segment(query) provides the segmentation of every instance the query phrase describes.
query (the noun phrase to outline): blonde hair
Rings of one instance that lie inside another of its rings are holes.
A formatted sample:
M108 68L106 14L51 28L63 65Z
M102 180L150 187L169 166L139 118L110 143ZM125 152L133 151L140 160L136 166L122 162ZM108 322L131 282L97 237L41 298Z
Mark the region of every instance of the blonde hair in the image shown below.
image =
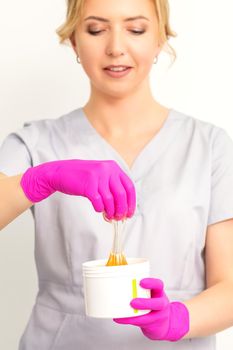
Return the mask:
M169 21L170 10L168 0L152 0L154 3L157 16L159 24L159 35L160 43L163 47L163 50L169 54L173 57L173 63L177 57L175 51L168 41L170 37L176 37L177 35L173 30L172 32ZM62 25L57 28L56 32L60 39L60 44L66 44L70 45L70 40L69 40L80 21L83 16L83 12L84 4L85 0L66 0L67 4L66 20Z

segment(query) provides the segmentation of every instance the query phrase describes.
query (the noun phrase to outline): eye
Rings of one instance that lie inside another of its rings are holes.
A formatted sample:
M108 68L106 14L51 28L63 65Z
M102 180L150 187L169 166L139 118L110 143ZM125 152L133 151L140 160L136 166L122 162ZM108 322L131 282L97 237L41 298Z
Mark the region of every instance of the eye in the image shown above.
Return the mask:
M136 31L132 30L131 32L138 35L145 33L145 31Z
M92 35L96 35L102 31L88 31L88 33Z
M130 32L136 35L140 35L146 32L144 31L137 31L131 30ZM103 31L104 30L100 31L89 31L87 32L91 35L97 35Z

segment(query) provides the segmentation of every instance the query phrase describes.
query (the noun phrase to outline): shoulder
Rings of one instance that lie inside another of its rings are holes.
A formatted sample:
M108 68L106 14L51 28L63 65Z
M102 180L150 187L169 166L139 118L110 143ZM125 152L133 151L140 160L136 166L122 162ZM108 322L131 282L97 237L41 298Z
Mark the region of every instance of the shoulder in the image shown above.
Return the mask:
M22 127L17 130L12 134L22 139L25 143L29 143L31 146L35 146L39 142L51 137L55 136L56 138L63 137L67 134L74 124L77 118L80 113L80 108L79 108L54 118L50 118L31 120L25 122Z
M78 109L73 110L58 117L42 119L38 119L29 121L26 121L23 126L25 130L28 129L37 129L41 131L45 131L45 129L52 130L50 129L56 128L60 128L64 130L65 131L70 125L72 123L77 119L77 117L80 113L80 108L76 108Z
M204 118L173 109L172 120L183 121L183 132L186 136L198 139L199 142L204 141L202 142L207 143L213 147L221 140L222 142L231 140L231 138L225 129L215 123L204 120Z

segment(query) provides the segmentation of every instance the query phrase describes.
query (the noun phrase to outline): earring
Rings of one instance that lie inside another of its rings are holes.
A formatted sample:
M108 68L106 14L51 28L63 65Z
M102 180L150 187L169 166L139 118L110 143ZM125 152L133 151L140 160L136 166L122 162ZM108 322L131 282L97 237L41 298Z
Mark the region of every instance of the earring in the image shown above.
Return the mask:
M156 64L158 61L158 56L156 56L156 59L153 64Z
M77 56L76 59L78 63L80 63L79 58L79 56Z

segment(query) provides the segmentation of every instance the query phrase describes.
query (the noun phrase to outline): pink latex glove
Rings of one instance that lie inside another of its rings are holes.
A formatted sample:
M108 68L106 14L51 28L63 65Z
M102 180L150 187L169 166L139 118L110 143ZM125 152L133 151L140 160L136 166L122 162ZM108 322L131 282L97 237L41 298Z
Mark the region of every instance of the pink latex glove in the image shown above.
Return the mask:
M136 298L131 301L130 304L134 309L145 310L152 310L147 314L135 317L119 318L113 319L116 323L123 324L129 324L139 326L145 336L152 340L159 340L176 341L182 338L189 330L189 311L183 303L179 302L170 302L163 289L163 283L160 279L150 278L145 278L140 281L140 286L147 289L151 289L151 298Z
M87 197L91 202L96 212L105 212L107 219L111 219L115 218L119 220L125 217L131 217L135 210L136 197L134 184L128 176L121 169L115 161L111 160L83 160L74 159L70 160L62 160L47 162L28 169L22 176L20 184L27 198L33 203L41 201L57 191L67 194Z

